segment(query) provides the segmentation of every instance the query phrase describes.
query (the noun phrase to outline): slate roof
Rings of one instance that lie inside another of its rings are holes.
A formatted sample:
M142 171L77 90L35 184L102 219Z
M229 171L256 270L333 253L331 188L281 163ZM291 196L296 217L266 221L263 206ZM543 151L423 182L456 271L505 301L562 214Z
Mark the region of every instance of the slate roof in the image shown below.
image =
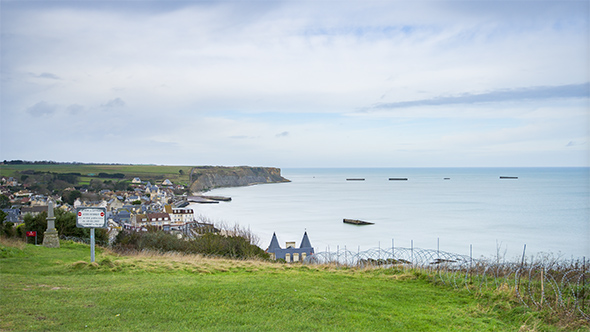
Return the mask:
M278 240L276 236L276 233L273 233L273 238L272 236L271 242L267 250L267 251L272 252L277 249L281 249L280 244L279 246Z
M309 239L306 230L303 237L303 238L301 242L300 248L312 248L312 246Z

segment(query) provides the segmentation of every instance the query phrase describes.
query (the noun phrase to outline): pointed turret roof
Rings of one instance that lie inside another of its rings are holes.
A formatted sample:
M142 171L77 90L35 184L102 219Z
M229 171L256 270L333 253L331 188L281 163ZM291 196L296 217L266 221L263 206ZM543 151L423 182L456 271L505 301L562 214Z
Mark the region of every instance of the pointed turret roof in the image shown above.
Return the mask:
M277 249L281 249L281 248L277 239L276 235L277 234L273 232L273 236L270 243L269 247L267 249L268 252L272 252Z
M301 242L300 248L311 248L312 246L308 237L307 232L305 232L303 238Z

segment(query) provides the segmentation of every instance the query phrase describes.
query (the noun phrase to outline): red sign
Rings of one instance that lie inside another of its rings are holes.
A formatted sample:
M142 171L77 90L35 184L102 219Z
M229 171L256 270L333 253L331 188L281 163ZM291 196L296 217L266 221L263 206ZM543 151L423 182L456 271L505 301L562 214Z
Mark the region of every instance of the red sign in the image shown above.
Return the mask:
M35 237L37 234L37 232L35 231L27 231L26 234L27 237Z

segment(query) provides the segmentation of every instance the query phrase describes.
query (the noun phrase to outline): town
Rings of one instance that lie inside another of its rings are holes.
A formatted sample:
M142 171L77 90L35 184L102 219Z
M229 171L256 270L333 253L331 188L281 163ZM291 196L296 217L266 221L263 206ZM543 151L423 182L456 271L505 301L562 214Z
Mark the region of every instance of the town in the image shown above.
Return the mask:
M149 181L142 181L138 176L132 179L124 190L106 189L98 189L97 181L93 181L93 186L85 186L78 188L70 186L56 193L42 193L35 190L34 183L23 183L23 179L27 180L27 175L22 175L20 181L13 177L2 176L0 181L0 205L6 216L4 221L9 222L17 226L23 224L25 215L29 214L34 216L47 211L49 200L54 202L56 209L60 209L66 212L72 212L81 207L103 207L107 210L108 233L111 240L123 229L142 231L146 231L150 228L171 232L183 236L189 236L196 230L218 231L211 223L196 221L193 209L187 207L191 202L198 203L217 203L221 200L230 200L223 197L188 196L186 187L182 184L175 184L167 179L158 184L153 184Z

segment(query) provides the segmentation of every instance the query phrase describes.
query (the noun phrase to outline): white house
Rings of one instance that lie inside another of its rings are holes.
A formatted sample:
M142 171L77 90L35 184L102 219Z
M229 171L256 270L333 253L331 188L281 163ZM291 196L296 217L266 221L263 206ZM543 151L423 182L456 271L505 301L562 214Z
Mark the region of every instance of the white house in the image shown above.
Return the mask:
M172 224L183 224L194 221L194 212L192 209L180 208L173 208L169 205L167 205L163 208L165 208L165 212L169 214L171 221Z

